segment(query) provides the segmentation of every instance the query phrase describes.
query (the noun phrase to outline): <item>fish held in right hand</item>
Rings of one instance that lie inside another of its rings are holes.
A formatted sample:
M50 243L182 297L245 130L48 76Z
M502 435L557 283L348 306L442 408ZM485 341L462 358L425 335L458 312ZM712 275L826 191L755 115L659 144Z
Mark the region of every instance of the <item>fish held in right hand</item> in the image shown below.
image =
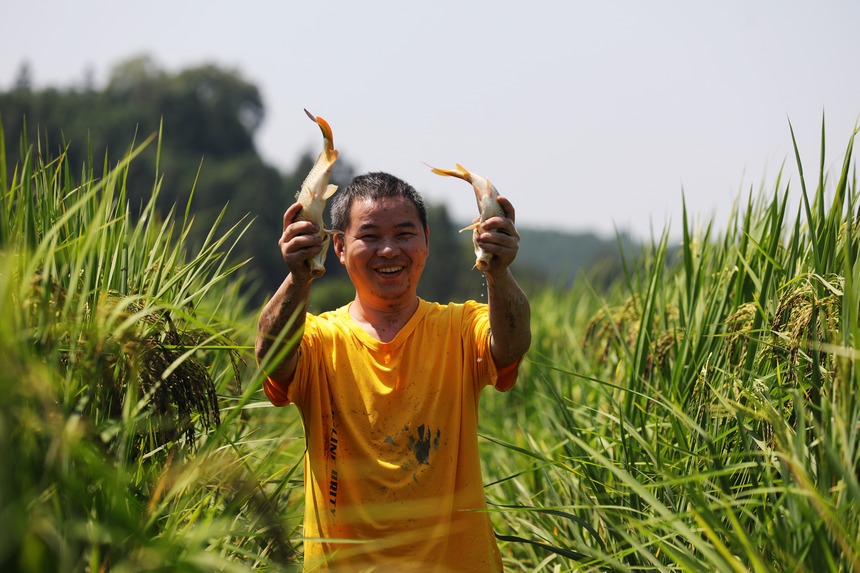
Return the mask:
M317 278L323 275L325 271L324 263L329 245L331 241L331 235L338 231L325 230L323 218L326 202L337 190L337 186L329 183L331 169L338 157L338 151L334 148L332 130L328 123L321 117L313 115L305 109L305 113L319 126L323 135L323 148L314 165L306 177L295 199L303 206L296 219L309 221L315 224L319 230L317 234L322 238L322 252L307 261L310 267L312 278Z
M473 245L476 256L475 267L484 272L488 271L493 255L485 251L478 245L477 238L483 230L482 223L491 217L505 217L505 213L498 201L499 193L489 180L475 173L469 171L460 164L456 164L456 168L452 170L446 169L441 169L430 166L433 173L444 176L452 176L466 181L472 184L475 194L480 214L479 221L461 230L461 231L473 230Z

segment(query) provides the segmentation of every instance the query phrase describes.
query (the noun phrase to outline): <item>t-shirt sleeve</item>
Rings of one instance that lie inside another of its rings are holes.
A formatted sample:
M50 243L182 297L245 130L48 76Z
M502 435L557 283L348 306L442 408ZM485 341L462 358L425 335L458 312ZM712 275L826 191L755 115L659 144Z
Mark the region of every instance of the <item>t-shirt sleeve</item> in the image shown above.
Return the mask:
M500 369L497 370L497 380L494 387L499 391L506 392L512 389L515 385L518 379L519 367L522 360L521 356L517 361Z
M280 382L273 379L267 376L263 384L263 389L265 394L271 403L276 406L285 406L291 403L288 394L289 386L285 386Z

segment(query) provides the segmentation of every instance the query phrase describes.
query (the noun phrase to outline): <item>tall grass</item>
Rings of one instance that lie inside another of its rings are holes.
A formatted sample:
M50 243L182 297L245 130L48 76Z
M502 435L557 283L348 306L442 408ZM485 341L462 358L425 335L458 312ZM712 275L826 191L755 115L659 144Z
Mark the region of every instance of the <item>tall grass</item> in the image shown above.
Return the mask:
M600 293L584 277L569 291L533 295L533 346L517 387L508 395L484 395L481 414L486 490L506 564L511 571L860 571L860 404L858 400L858 205L852 136L838 174L824 173L824 146L815 185L808 185L799 156L800 180L754 191L737 204L723 232L708 223L697 227L685 211L681 245L670 245L668 230L627 264L623 279ZM0 569L20 571L200 571L295 570L301 553L301 463L304 447L300 418L292 408L272 409L260 393L261 375L251 354L257 312L242 295L241 265L231 262L230 249L249 223L219 224L202 244L189 244L190 204L159 218L154 199L167 181L153 173L153 200L142 206L127 205L125 181L137 152L160 141L159 136L132 147L118 163L91 158L83 168L70 165L62 147L51 158L47 142L22 142L18 165L0 164L0 463ZM799 187L802 200L797 213L788 209L791 186Z
M789 184L779 179L771 193L752 194L734 210L724 233L718 236L711 224L695 229L685 210L681 249L673 256L667 234L656 239L610 293L593 293L585 280L568 293L547 293L534 301L534 347L516 395L492 400L493 408L503 412L504 423L485 422L499 417L483 414L488 441L505 447L487 447L486 465L494 482L487 491L497 504L499 531L511 540L506 546L512 566L523 570L856 571L860 569L860 420L858 352L858 205L852 134L835 180L824 173L824 132L816 188L808 188L799 154L801 211L788 213Z
M249 315L229 253L246 222L221 231L216 226L202 244L192 245L186 240L193 221L188 212L159 217L153 205L164 181L155 173L151 202L140 207L127 204L125 181L132 162L143 147L161 142L150 137L114 165L105 158L97 172L93 158L78 174L61 148L54 159L46 156L47 143L23 141L20 164L0 167L0 367L0 505L4 534L0 539L0 569L7 571L137 571L142 570L191 571L277 569L294 561L285 496L276 494L289 486L279 448L257 455L251 432L266 424L245 425L260 378L254 366L247 366Z

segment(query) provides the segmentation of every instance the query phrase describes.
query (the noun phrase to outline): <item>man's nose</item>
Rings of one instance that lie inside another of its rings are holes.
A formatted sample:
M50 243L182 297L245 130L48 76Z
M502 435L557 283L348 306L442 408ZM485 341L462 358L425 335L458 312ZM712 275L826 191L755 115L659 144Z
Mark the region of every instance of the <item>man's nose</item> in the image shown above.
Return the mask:
M377 253L381 256L390 258L399 254L401 250L394 239L383 239L382 243L379 247Z

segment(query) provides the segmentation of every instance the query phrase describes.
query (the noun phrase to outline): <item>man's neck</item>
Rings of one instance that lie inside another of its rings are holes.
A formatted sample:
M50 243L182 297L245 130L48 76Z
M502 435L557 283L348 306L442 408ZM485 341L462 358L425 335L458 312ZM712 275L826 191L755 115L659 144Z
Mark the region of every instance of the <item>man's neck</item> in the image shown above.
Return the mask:
M387 307L376 307L363 302L357 297L349 308L350 315L365 331L378 341L386 343L392 341L413 315L419 306L419 299L416 297L409 303Z

